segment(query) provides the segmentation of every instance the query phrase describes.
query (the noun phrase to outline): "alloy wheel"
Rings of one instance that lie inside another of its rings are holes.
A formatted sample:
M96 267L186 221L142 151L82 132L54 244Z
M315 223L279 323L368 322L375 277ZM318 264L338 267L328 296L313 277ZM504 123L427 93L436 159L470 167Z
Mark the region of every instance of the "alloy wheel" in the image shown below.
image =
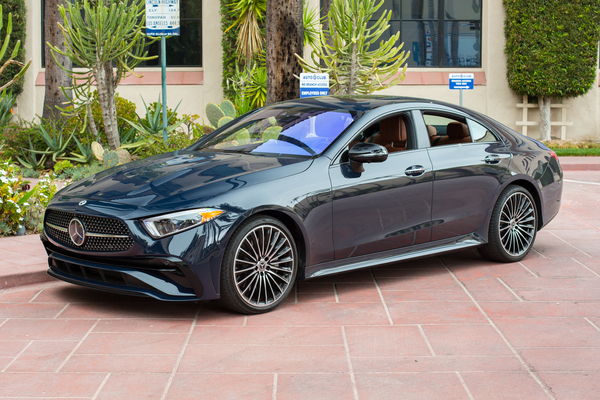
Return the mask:
M248 232L242 239L235 252L234 267L234 280L236 289L241 298L250 306L260 308L269 306L276 302L284 295L291 284L294 271L294 253L291 243L291 239L278 227L268 224L264 224L256 227Z
M535 237L536 222L535 207L530 197L522 192L515 192L508 197L502 207L499 223L499 235L501 243L505 251L512 256L517 257L528 251Z

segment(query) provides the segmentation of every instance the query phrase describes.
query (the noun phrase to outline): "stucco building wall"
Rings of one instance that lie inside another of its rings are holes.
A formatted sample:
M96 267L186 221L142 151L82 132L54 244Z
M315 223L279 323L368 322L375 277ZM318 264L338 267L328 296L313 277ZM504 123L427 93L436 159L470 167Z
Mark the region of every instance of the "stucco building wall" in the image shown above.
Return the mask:
M410 68L403 83L380 93L436 99L459 104L459 91L448 89L448 73L476 73L475 89L463 92L463 105L486 114L520 132L522 127L516 125L522 118L522 110L516 106L523 101L511 91L506 80L506 57L504 53L504 12L501 0L484 0L482 6L482 68ZM202 41L203 55L202 68L168 68L167 79L168 106L173 108L181 101L178 112L182 114L197 114L204 118L205 105L209 102L220 102L223 98L221 86L222 75L221 58L222 51L235 51L235 49L221 49L220 5L216 0L202 0ZM26 75L23 95L19 96L17 112L23 118L29 120L42 113L44 97L43 69L41 65L41 13L39 0L26 0L28 22L26 49L28 58L33 58L33 63ZM574 124L567 129L567 138L578 140L591 139L600 140L600 94L597 79L591 90L584 96L563 101L567 106L567 120ZM144 79L130 77L116 89L121 96L136 103L140 115L144 112L142 96L146 102L155 102L161 92L160 79L160 68L139 68L136 72L144 74ZM538 126L530 126L527 134L532 137L539 137ZM539 115L536 109L530 109L528 121L537 121ZM552 120L560 121L560 111L554 110ZM560 137L560 127L554 126L553 137ZM317 7L320 0L309 0L310 7Z

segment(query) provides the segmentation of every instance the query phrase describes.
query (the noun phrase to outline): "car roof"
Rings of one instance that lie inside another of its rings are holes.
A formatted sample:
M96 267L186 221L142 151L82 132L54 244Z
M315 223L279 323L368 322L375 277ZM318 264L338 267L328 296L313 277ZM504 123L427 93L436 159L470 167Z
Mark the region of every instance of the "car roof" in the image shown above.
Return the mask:
M470 112L471 110L464 109L455 105L439 101L427 99L401 96L379 95L333 95L329 96L313 97L289 100L284 102L274 104L271 106L286 106L295 105L345 109L349 111L360 111L364 112L388 105L407 103L424 103L450 107L459 110L466 112Z

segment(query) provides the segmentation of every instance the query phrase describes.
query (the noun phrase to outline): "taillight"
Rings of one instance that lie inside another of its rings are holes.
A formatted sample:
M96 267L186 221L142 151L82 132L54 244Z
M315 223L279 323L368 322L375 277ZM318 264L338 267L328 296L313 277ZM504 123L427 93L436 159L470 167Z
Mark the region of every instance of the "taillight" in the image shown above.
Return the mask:
M550 150L550 153L553 158L558 162L559 162L559 160L557 154L554 152L556 151Z

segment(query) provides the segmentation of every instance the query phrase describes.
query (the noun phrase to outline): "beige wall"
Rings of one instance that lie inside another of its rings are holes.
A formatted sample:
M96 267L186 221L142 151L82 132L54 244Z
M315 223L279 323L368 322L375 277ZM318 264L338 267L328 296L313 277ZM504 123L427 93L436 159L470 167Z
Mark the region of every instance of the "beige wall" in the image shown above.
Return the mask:
M477 85L473 91L464 91L463 106L482 112L519 131L522 129L515 124L522 119L522 111L515 105L523 100L514 94L508 86L506 78L506 56L504 52L504 12L501 0L483 0L482 68L453 70L447 69L436 69L444 74L454 72L485 72L486 81L485 85ZM220 26L219 1L213 0L203 0L203 69L191 68L187 69L169 68L169 71L200 70L205 74L203 84L193 85L169 85L167 89L169 107L174 108L181 99L178 113L197 114L203 117L206 102L220 102L223 97L221 86L222 74L221 46L220 42L222 34ZM32 119L37 114L41 114L44 100L44 86L35 86L35 80L39 72L43 72L40 62L41 44L40 21L41 15L39 0L26 0L28 21L26 49L28 58L33 58L33 63L25 78L25 89L18 101L18 112L24 119ZM580 140L587 139L600 140L600 93L597 81L588 94L579 98L566 100L564 103L568 105L567 118L574 125L567 128L567 138ZM447 85L402 85L381 92L392 94L435 99L457 104L459 103L459 91L449 90ZM140 95L148 102L155 101L161 92L161 85L122 85L117 90L121 96L136 103L139 114L143 113L143 107ZM539 137L538 127L528 127L529 136ZM529 121L536 121L539 115L537 110L530 110ZM308 0L309 7L317 7L320 0ZM553 136L560 137L560 127L553 127ZM552 120L560 120L559 114L555 110ZM421 71L426 72L433 69L409 69L415 72ZM141 68L139 72L150 71ZM307 48L305 55L310 54Z

